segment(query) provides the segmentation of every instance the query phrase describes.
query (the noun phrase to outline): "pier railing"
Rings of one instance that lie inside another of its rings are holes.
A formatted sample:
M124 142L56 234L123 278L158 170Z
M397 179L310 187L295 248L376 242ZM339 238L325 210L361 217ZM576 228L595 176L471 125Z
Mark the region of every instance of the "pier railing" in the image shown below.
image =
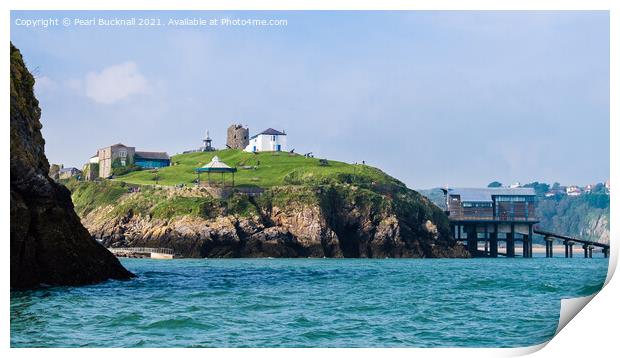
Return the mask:
M122 254L143 253L154 253L174 255L174 250L169 248L160 248L138 247L124 247L120 248L108 248L109 251L115 254Z
M503 216L479 216L461 215L457 215L450 213L449 218L452 221L470 221L493 222L537 222L540 220L536 217Z

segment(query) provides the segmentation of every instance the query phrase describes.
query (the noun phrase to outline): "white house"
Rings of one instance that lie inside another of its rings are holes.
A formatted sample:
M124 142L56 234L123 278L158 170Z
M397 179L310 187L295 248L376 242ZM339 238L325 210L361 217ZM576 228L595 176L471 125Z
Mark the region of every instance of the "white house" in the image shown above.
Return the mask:
M577 196L581 195L581 190L578 186L574 186L574 185L566 188L566 191L567 195L572 196Z
M286 134L271 128L268 128L262 132L255 135L250 138L249 143L244 150L247 152L276 151L286 151Z

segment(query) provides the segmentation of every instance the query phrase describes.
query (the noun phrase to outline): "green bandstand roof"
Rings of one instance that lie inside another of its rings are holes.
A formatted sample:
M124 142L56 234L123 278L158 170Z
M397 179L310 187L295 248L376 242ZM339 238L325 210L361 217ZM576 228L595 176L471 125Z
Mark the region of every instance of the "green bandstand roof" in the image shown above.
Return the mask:
M229 166L223 162L221 162L218 156L214 156L212 160L208 163L201 167L194 170L197 172L210 172L225 173L229 173L236 172L237 169Z

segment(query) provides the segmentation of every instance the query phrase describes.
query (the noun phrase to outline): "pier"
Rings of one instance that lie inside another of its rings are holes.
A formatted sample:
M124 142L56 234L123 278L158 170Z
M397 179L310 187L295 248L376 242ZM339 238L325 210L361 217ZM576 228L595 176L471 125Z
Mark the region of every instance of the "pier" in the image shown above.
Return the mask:
M175 254L173 249L167 248L160 248L138 247L123 247L121 248L108 248L108 250L118 257L142 258L163 259L171 259L175 258Z
M463 189L442 189L445 196L448 217L453 236L459 241L464 242L471 256L476 257L496 257L500 256L515 257L515 248L518 244L522 245L522 257L530 259L533 255L533 242L534 234L543 236L546 244L546 257L553 257L554 253L553 245L554 241L563 241L565 258L573 257L573 246L578 243L583 248L584 258L591 258L594 248L600 248L605 258L609 257L609 245L601 243L580 239L535 228L539 221L536 215L536 194L532 188L465 188ZM501 254L498 250L498 242L505 242L505 252ZM478 250L479 241L484 241L484 251Z
M554 233L547 231L538 229L534 229L534 233L543 236L546 244L546 257L553 257L554 254L553 249L553 243L556 239L562 241L564 246L564 253L566 258L573 258L573 246L576 244L580 244L583 250L585 258L592 258L594 248L600 248L605 258L609 258L609 253L610 245L576 238Z

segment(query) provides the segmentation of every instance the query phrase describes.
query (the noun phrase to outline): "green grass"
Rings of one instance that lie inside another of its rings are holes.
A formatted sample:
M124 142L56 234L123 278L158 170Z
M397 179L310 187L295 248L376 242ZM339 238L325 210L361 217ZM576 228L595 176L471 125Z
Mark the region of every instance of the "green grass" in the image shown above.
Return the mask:
M364 165L356 165L330 160L328 166L320 166L318 158L307 158L301 155L290 155L286 152L267 152L255 154L241 151L228 149L214 152L181 154L171 157L172 166L159 169L157 174L159 178L158 184L170 186L180 184L191 184L197 177L194 169L202 166L211 161L212 157L216 155L224 162L230 166L239 169L235 174L235 186L250 186L266 188L284 185L319 184L332 181L361 184L366 183L391 184L404 185L376 168ZM156 184L155 175L151 170L143 170L116 177L116 180L134 184L149 185ZM221 174L213 174L211 178L214 181L221 180ZM227 182L231 180L230 174L224 174ZM258 167L255 169L243 169L244 166ZM201 174L201 179L206 180L206 174Z
M65 182L65 184L72 193L72 200L77 213L81 216L85 215L92 210L98 207L117 203L122 196L127 193L128 188L120 183L116 183L108 181L98 182L79 182L75 180L70 180Z
M241 194L234 194L226 199L215 199L208 196L196 196L179 192L171 196L167 190L155 186L154 172L150 170L131 172L117 177L113 180L105 180L100 182L66 183L72 192L77 211L82 216L97 208L112 204L113 208L105 214L115 218L131 213L145 217L166 219L178 216L189 216L207 218L231 214L243 217L256 215L275 206L282 208L303 205L317 205L329 211L333 208L352 205L364 210L385 211L391 205L391 198L410 195L404 184L376 168L364 165L355 165L329 160L328 165L320 165L319 158L309 158L284 152L276 153L269 152L256 154L233 150L222 150L217 152L180 154L170 158L174 165L157 170L158 185L171 186L181 184L192 185L196 177L194 170L209 162L216 154L225 163L238 169L235 178L235 185L265 188L264 194L251 199ZM140 193L130 194L128 188L141 185ZM257 169L242 169L245 165ZM216 180L221 176L216 174L211 179ZM226 180L231 180L228 173Z

